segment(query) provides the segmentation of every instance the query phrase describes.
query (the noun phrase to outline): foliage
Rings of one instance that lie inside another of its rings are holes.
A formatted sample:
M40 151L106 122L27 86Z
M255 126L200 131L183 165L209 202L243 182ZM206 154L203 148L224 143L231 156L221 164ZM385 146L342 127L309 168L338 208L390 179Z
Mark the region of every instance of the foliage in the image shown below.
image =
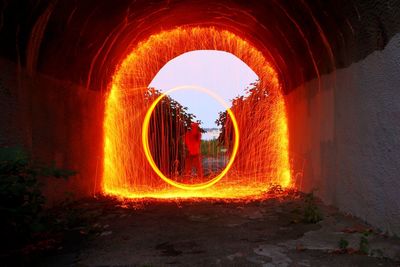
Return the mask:
M165 173L171 174L181 170L176 170L175 162L183 162L184 152L183 136L189 129L192 122L196 122L201 124L201 120L196 120L196 116L188 112L188 108L183 106L178 102L169 96L165 96L157 105L150 120L149 127L149 134L153 139L150 146L154 160L159 168ZM162 94L160 91L154 88L149 88L145 95L145 99L151 103ZM200 132L205 132L201 127ZM181 163L179 167L183 167Z
M323 217L316 203L316 200L313 192L306 194L305 197L304 218L303 218L306 223L316 223L322 220L324 218Z
M33 162L25 152L21 148L15 147L13 148L0 148L0 208L2 220L0 221L1 233L1 240L7 240L7 242L2 242L2 246L13 247L17 247L27 242L36 233L44 230L44 222L43 207L45 199L41 192L41 185L38 178L43 177L53 177L66 179L75 173L71 171L58 169L53 166L48 167Z
M360 252L364 254L368 254L369 252L369 243L368 238L369 232L364 232L362 236L360 237L359 250Z
M218 140L214 139L210 140L202 140L201 143L201 154L205 156L215 156L220 153L223 153L221 152L220 151L221 147L219 144Z
M240 109L245 105L253 106L255 110L261 99L267 98L268 94L266 89L259 86L259 81L254 82L250 84L250 85L245 91L245 96L238 96L232 100L232 104L231 109L233 111ZM233 142L233 126L231 121L226 110L222 112L219 112L219 116L215 122L217 126L221 127L221 132L218 138L219 144L225 145L229 149ZM246 118L253 118L251 111Z
M175 127L171 128L172 131L178 130L179 126L182 126L185 130L189 128L191 123L194 122L201 124L201 121L197 120L195 115L187 112L188 108L183 106L178 102L169 96L165 96L158 104L154 111L153 119L157 122L161 122L161 119ZM153 101L163 93L155 88L149 88L146 93L145 96L146 99L151 102ZM172 122L179 123L176 126L167 119L172 119ZM201 131L204 132L204 130Z
M339 248L342 250L348 249L347 248L349 244L349 242L345 239L341 238L339 241Z

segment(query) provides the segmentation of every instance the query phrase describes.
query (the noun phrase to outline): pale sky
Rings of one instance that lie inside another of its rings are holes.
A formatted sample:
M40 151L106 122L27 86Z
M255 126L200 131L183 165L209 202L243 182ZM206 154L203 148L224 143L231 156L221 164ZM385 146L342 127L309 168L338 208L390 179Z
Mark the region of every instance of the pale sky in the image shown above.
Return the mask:
M181 55L168 62L157 74L149 85L164 92L178 86L189 85L194 85L204 87L212 91L217 94L229 104L232 99L239 95L244 95L244 89L257 80L258 76L248 65L232 54L223 51L209 50L196 50ZM171 93L171 97L176 100L182 105L188 108L188 112L193 114L204 123L200 127L207 128L212 128L217 127L215 121L218 117L218 112L225 110L222 105L207 94L191 90L184 90Z

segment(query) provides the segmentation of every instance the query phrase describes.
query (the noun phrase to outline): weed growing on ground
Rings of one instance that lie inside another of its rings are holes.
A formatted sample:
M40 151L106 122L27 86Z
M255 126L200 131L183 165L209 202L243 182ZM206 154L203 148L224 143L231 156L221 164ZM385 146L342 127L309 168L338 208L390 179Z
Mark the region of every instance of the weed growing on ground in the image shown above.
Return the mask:
M364 232L362 236L360 237L359 250L360 252L364 254L368 254L369 252L369 243L368 238L369 232Z
M66 179L76 173L72 171L57 168L53 165L47 165L34 161L21 147L0 147L0 214L2 219L0 221L0 240L4 240L7 242L1 242L0 247L2 252L2 261L13 258L18 261L22 258L14 255L21 253L25 255L31 254L34 251L41 251L55 246L56 240L50 236L53 229L54 218L50 216L44 206L46 201L45 197L42 193L42 184L41 182L43 178L61 178ZM21 262L13 263L16 265L28 265Z
M339 248L342 250L346 250L348 247L349 243L346 239L342 238L339 240Z
M319 209L316 203L316 198L315 200L314 192L309 192L311 193L306 194L304 200L305 200L304 215L304 219L303 217L304 222L309 223L316 223L322 220L323 218L322 214Z

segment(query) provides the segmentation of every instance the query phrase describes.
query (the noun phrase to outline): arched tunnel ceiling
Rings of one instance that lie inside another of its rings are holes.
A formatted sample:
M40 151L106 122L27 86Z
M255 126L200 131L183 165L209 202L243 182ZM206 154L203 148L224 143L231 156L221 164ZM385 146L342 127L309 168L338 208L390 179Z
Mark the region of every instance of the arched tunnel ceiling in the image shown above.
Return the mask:
M316 0L281 1L277 0L253 0L249 1L231 0L197 0L175 1L146 0L128 1L92 0L80 1L61 0L57 1L2 1L0 22L1 56L21 64L31 73L38 71L62 80L68 80L98 90L104 90L117 65L133 46L153 33L183 25L212 26L229 30L246 39L263 52L276 67L285 85L285 90L290 91L301 83L338 68L342 68L365 57L375 50L383 49L393 35L400 31L399 21L397 17L400 13L400 2L396 0L383 1L377 0Z

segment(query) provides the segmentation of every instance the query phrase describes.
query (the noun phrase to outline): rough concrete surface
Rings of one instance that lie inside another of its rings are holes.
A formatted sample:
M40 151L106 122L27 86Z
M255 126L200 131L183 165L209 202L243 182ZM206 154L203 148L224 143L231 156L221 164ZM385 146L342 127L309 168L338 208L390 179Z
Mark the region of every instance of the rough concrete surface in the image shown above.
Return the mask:
M17 72L18 66L10 61L0 59L0 146L23 146L36 159L49 164L54 163L58 167L77 171L79 173L67 181L48 179L44 191L49 203L60 201L65 195L66 191L72 192L79 197L92 195L99 190L102 161L101 157L103 148L102 141L104 105L104 97L101 93L86 89L69 82L57 80L47 76L38 74L34 77L29 76L26 71Z
M377 232L357 219L339 213L336 209L316 203L324 219L316 224L303 223L304 198L297 193L273 198L249 201L235 201L231 202L211 200L203 201L184 200L180 201L150 201L123 203L108 199L93 200L79 204L86 213L97 213L98 217L91 227L98 229L94 234L87 235L83 245L73 245L59 250L58 254L41 262L39 266L221 266L395 266L400 265L400 240ZM359 252L361 236L368 232L367 243L369 256ZM341 239L348 241L349 245L345 250L339 250L339 243ZM88 230L81 228L81 233Z
M287 96L287 105L289 118L290 148L292 155L304 160L304 179L298 182L299 188L306 192L317 188L316 193L326 202L354 215L391 234L400 234L400 124L400 34L396 34L390 41L384 50L374 52L363 60L348 67L305 84Z

